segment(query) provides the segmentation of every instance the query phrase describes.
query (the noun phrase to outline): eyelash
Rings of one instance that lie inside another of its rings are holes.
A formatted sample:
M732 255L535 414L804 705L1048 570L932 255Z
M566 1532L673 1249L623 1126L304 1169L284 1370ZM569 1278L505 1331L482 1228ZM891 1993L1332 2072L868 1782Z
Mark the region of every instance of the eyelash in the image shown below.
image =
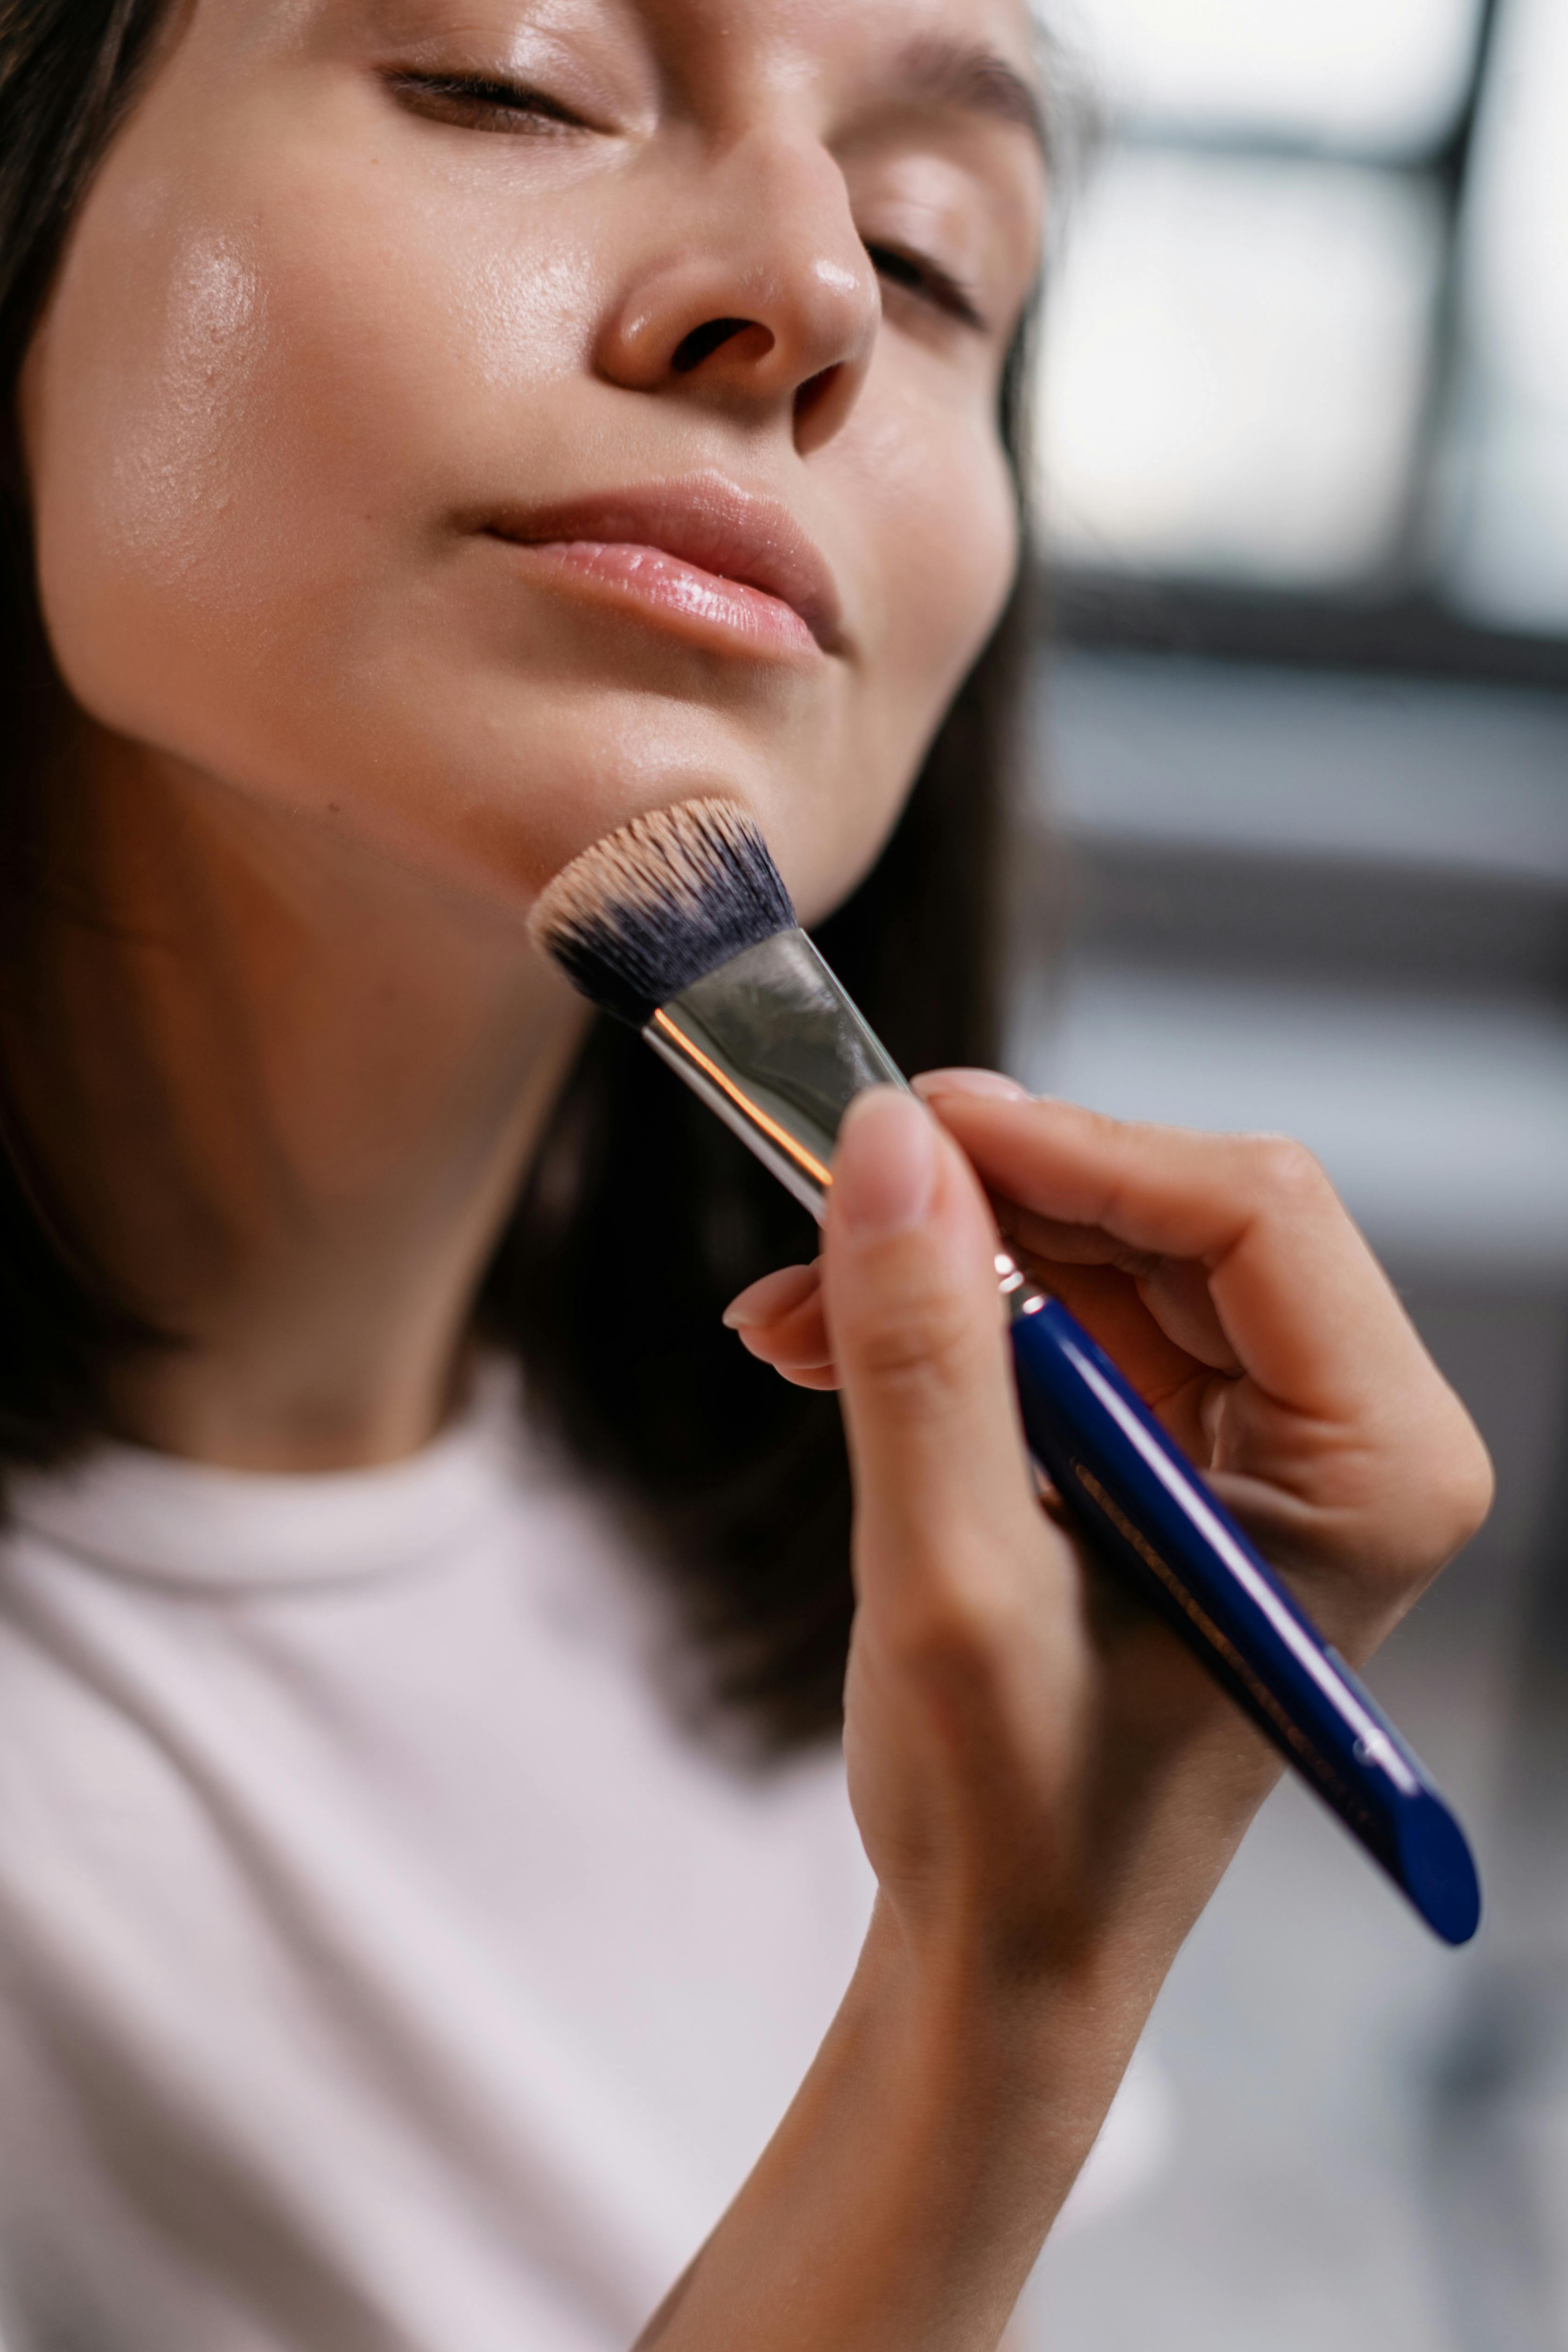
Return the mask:
M388 75L388 84L395 95L422 111L445 110L445 119L479 130L505 130L512 133L585 129L591 126L546 93L528 86L480 76L429 74L408 70ZM952 275L932 261L900 248L868 240L865 248L879 276L968 328L984 331L986 321L968 290Z
M515 134L531 129L579 130L590 127L579 117L546 93L528 86L479 76L433 74L405 70L387 76L388 85L395 96L422 111L447 109L446 120L467 116L467 127L489 130L504 127ZM491 118L487 123L474 120L476 116Z
M866 250L879 274L970 328L982 331L987 323L969 292L954 277L931 261L900 249L867 240Z

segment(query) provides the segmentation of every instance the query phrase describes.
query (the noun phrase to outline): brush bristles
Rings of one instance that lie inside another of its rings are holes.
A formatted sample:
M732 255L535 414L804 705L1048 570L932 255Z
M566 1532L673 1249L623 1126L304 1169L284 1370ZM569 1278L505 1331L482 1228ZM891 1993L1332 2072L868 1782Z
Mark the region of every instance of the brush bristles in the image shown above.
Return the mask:
M546 887L531 918L532 938L557 961L575 986L599 1007L640 1028L659 1006L743 950L795 925L795 911L761 835L749 814L731 802L709 798L641 814L579 856Z

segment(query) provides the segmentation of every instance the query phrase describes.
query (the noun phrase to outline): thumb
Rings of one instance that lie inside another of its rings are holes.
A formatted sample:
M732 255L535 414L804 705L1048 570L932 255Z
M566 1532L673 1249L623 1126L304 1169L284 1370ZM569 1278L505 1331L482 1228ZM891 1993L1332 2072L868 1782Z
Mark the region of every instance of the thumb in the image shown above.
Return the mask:
M988 1205L962 1152L912 1094L880 1087L856 1097L841 1129L824 1236L824 1301L838 1373L857 1488L857 1552L862 1568L906 1583L982 1566L990 1536L1010 1549L1023 1533L1038 1544L1039 1517L1020 1429L994 1264L997 1240Z

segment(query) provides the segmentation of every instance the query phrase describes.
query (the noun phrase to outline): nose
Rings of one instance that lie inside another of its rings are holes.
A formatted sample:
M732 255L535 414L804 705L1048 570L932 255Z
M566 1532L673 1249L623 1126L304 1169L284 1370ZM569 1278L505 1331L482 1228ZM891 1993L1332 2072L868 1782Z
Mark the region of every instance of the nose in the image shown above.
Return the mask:
M595 362L601 375L626 388L691 398L748 419L786 415L795 446L804 456L833 437L851 413L867 373L880 319L880 292L875 272L854 226L842 177L826 151L759 137L738 143L719 164L708 163L691 199L630 271L596 341Z

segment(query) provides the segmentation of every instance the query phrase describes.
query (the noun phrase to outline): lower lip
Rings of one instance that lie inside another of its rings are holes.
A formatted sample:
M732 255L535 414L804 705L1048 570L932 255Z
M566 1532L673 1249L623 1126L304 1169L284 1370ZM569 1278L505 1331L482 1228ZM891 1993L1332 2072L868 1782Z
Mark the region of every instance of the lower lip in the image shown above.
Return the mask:
M533 564L567 578L600 601L658 621L697 641L770 657L816 655L821 649L806 623L792 605L763 591L685 562L660 548L645 544L571 540L531 542L508 541Z

